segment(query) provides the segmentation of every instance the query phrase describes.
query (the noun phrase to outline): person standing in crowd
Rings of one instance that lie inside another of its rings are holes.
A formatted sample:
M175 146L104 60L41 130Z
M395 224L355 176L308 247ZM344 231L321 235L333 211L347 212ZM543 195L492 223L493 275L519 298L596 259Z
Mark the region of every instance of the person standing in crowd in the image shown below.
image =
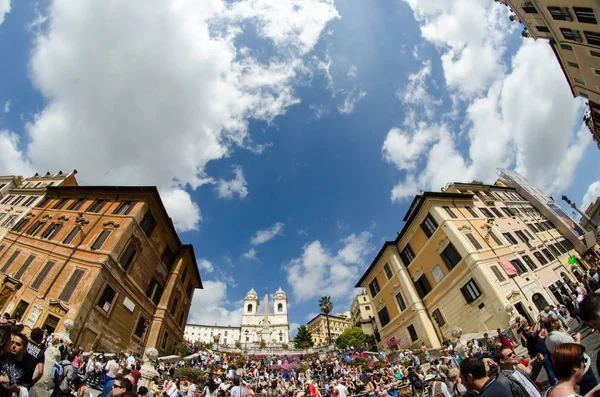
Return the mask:
M575 386L581 383L585 375L585 362L590 360L585 353L585 347L575 343L563 343L555 347L552 351L552 368L558 380L557 384L553 386L546 392L545 397L582 397L582 393L587 397L592 395L600 389L598 385L584 393L580 388L580 395L575 392Z
M496 380L501 383L509 389L513 397L542 397L538 389L532 381L530 380L529 375L524 368L520 367L521 363L513 350L507 346L503 346L500 350L497 351L495 358L496 363L499 365L499 372Z
M510 391L501 383L496 381L496 379L488 377L485 365L482 359L471 357L461 361L460 366L460 373L461 381L468 391L476 391L479 397L511 397Z
M497 337L499 340L501 344L501 346L509 346L512 350L514 347L512 341L506 332L503 332L499 327L497 330Z
M40 328L33 328L30 334L29 342L27 345L27 353L34 359L37 364L35 368L34 375L32 381L32 385L39 381L42 376L44 372L45 356L45 351L43 343L43 330Z
M27 389L31 386L34 370L38 362L27 353L28 338L23 333L12 333L9 352L4 352L0 359L0 394L9 395L13 393L20 394L21 388Z
M531 372L530 376L531 380L535 382L543 367L546 371L551 386L555 384L557 380L553 373L551 366L550 357L545 341L539 334L541 330L541 320L538 320L535 326L535 330L528 326L524 331L527 339L527 348L529 356L530 356Z

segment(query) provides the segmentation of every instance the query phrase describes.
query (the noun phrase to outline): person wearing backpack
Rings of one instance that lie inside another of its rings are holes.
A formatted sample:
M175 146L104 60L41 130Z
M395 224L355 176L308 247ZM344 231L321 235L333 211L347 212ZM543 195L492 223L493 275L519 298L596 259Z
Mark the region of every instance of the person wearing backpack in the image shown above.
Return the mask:
M425 384L423 380L421 379L420 375L416 373L413 367L408 367L408 378L411 385L412 393L413 397L424 397Z
M70 352L66 358L59 363L55 364L52 371L52 378L54 382L54 388L51 397L70 397L70 384L74 379L77 374L74 368L71 363L74 358L74 353Z

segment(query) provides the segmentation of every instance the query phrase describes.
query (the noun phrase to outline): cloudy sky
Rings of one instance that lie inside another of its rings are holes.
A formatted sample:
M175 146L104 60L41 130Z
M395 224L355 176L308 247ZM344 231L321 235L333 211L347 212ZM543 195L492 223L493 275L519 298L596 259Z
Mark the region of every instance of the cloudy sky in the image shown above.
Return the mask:
M348 309L354 285L384 240L394 238L409 203L418 190L438 190L450 181L495 181L497 166L518 170L554 197L565 193L583 205L600 194L600 153L582 122L584 102L573 98L548 43L521 38L519 26L509 21L507 8L490 0L154 0L108 1L58 0L54 1L0 0L0 175L77 169L80 184L157 185L183 241L194 244L206 289L196 292L190 322L236 324L240 321L240 301L252 286L261 294L282 287L289 295L290 322L297 326L316 313L319 296L331 295L336 312Z

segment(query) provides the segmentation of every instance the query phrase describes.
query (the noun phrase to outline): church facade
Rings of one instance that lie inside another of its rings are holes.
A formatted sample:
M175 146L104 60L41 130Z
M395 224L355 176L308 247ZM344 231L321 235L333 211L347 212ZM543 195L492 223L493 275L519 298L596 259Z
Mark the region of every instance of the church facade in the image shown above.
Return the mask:
M288 344L290 340L290 328L288 318L287 306L288 302L286 293L280 288L274 293L271 304L267 293L261 300L253 287L246 295L243 302L242 324L238 327L225 327L213 325L187 324L185 329L184 338L190 342L212 342L214 337L219 336L220 345L233 346L238 341L245 345L258 345L262 340L268 345L275 345Z

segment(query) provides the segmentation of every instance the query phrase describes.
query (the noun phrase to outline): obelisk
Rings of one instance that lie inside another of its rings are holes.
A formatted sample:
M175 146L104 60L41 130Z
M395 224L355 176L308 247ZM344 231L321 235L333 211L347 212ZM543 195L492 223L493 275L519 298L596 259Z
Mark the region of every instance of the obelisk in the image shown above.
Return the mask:
M264 299L264 309L263 326L261 331L260 332L261 336L261 340L263 340L267 343L270 342L270 334L268 318L269 303L268 300L268 293L266 293Z

